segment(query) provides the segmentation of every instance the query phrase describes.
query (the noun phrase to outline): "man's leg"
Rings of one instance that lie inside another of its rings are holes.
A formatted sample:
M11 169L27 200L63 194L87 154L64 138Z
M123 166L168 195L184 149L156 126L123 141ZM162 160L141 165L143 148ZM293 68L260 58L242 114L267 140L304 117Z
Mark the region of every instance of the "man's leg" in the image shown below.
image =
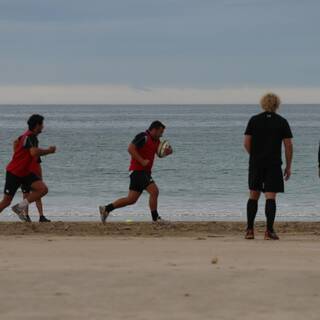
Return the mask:
M26 192L22 191L23 193L23 199L26 199L28 197L29 193L30 192ZM25 212L28 216L29 210L29 206L25 209Z
M157 221L159 219L159 215L157 210L158 208L158 202L159 190L156 184L156 183L153 182L146 187L146 190L149 194L149 205L153 221Z
M39 181L36 181L31 184L31 188L32 192L30 193L29 194L26 199L27 199L29 203L31 203L41 199L43 197L48 193L48 188L46 184L41 180L37 180Z
M3 198L0 203L0 213L11 204L13 197L13 196L5 194L4 194Z
M42 199L38 199L37 201L36 199L36 205L39 215L39 222L50 222L52 221L48 219L44 216L43 209Z
M106 206L100 206L99 208L101 219L102 222L105 223L105 221L110 213L111 212L116 209L135 204L139 198L141 196L142 192L135 191L133 190L129 190L127 197L125 197L118 199L112 203L111 203Z
M45 183L41 180L37 180L31 183L31 188L32 192L28 194L24 200L12 207L12 209L15 213L20 214L24 214L25 216L25 212L29 204L36 201L44 196L48 193L48 189Z
M258 201L260 197L261 192L259 191L250 190L250 195L247 204L247 229L253 229L254 227L254 223L256 215L258 208Z
M11 204L13 198L16 193L16 192L21 185L22 183L21 178L14 175L9 172L6 172L6 180L4 190L4 195L3 199L0 203L0 212L1 212L7 207ZM27 220L24 214L20 212L15 212L18 216L20 220L24 221L28 221Z
M265 189L265 195L266 201L265 208L265 212L267 223L267 229L265 235L266 240L270 239L275 240L280 239L274 231L274 224L276 213L276 196L278 192L284 192L284 185L283 172L281 166L273 166L268 168L266 176Z
M110 209L112 208L112 210L135 204L141 195L141 192L138 192L133 190L129 190L127 197L121 198L117 200L110 204ZM108 211L110 212L112 211Z
M249 166L248 182L250 194L247 204L247 229L245 237L247 239L254 239L254 223L256 216L258 208L258 201L260 197L261 191L263 188L263 170L260 168Z
M29 206L27 206L25 210L26 217L28 222L31 222L31 220L29 216ZM22 189L23 195L23 199L26 199L29 193L29 191L26 192L23 186L21 187Z
M36 201L36 206L40 217L44 216L43 211L43 209L42 200L40 199Z
M275 234L273 226L274 226L275 217L276 213L276 193L272 192L266 192L265 194L266 200L265 209L265 213L267 221L267 227L265 239L274 239L276 240L280 238Z

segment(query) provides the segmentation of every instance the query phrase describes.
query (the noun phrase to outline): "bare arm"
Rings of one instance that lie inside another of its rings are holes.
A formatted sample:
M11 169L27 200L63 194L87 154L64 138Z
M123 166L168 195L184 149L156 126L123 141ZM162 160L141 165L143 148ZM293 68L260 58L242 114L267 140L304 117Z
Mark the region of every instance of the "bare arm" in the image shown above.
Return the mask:
M252 136L250 135L245 135L244 142L244 147L246 150L249 155L251 151L251 146Z
M30 148L30 152L31 156L36 157L44 156L55 153L56 152L56 148L55 146L51 146L47 149L43 149L35 147Z
M142 166L147 166L149 162L149 160L145 159L143 159L140 155L136 146L132 143L130 143L128 147L128 152L132 157L134 159L139 162Z
M286 167L284 172L285 180L287 180L290 178L291 174L291 167L293 155L293 146L292 139L290 138L286 139L283 140L283 141L285 148Z

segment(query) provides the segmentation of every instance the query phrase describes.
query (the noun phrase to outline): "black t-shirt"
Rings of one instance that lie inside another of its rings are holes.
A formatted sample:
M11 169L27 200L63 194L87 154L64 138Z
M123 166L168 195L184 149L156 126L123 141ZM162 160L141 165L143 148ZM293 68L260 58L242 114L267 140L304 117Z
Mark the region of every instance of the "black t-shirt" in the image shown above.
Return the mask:
M142 132L135 136L135 137L132 141L131 143L135 145L138 148L142 148L145 144L147 140L147 134L146 132Z
M282 143L283 139L292 138L292 133L288 121L276 113L264 112L254 116L250 119L244 134L252 136L250 155L250 166L268 167L274 165L282 165Z
M36 135L30 135L25 139L24 144L24 148L30 149L31 148L38 147L39 143L38 139Z
M36 135L31 135L27 137L24 143L24 148L29 149L33 148L35 148L33 147L38 148L39 144L39 141ZM42 161L40 157L38 159L38 163L41 163Z

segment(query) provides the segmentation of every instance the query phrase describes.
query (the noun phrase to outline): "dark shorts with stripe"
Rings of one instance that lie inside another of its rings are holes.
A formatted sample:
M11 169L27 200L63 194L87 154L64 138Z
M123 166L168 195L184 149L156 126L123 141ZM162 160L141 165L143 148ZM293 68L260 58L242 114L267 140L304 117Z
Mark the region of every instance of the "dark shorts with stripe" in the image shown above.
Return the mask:
M280 193L284 193L284 183L283 172L280 164L275 166L265 167L259 167L249 166L249 176L248 180L249 184L249 189L255 191L267 192Z
M130 175L130 184L129 189L133 191L135 191L141 193L151 184L155 182L154 181L151 175L151 173L144 171L133 171Z
M4 194L14 197L15 194L19 188L23 186L24 190L31 190L31 185L35 182L41 180L41 178L36 175L32 173L24 177L19 177L7 171L6 174L6 179L4 191Z

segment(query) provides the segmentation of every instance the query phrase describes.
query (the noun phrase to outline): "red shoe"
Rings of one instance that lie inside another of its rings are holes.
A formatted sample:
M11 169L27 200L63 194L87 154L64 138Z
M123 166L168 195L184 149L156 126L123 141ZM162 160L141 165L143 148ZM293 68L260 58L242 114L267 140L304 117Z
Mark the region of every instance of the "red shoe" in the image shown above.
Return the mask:
M273 231L267 231L269 230L265 231L265 234L264 239L267 240L279 240L279 238L277 234Z
M255 238L254 234L254 230L252 229L247 229L246 233L245 238L246 239L250 240Z

